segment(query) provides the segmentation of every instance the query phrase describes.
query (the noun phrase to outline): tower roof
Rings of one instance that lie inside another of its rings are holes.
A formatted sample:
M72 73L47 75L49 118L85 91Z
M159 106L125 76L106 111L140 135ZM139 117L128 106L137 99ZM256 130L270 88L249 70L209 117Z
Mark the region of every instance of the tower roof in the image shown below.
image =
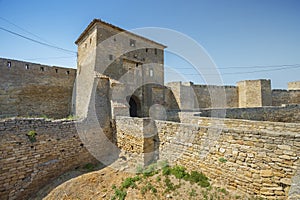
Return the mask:
M75 42L75 44L79 45L78 44L91 29L97 24L102 24L110 27L120 32L125 32L129 34L144 40L155 44L161 46L162 48L166 48L167 46L164 45L154 41L147 38L133 33L121 28L106 22L100 19L94 19L81 34L79 37Z

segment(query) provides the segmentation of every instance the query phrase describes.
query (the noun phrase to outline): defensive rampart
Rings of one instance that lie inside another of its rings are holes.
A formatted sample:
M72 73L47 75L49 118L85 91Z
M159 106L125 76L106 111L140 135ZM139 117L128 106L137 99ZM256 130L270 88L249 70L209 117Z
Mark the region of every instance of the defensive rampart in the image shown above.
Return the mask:
M21 118L19 119L8 119L0 121L0 199L26 199L35 195L37 191L63 173L84 165L88 163L96 163L96 161L90 154L85 147L85 145L80 139L76 129L75 122L68 120L56 120L52 121L43 119L29 119Z
M73 87L76 75L76 69L71 69L58 67L54 67L21 61L0 58L0 117L23 116L40 116L44 115L48 117L58 118L62 118L70 115L72 107L72 97Z
M194 124L180 123L161 121L155 121L152 127L156 132L157 137L153 142L152 149L157 152L157 157L162 160L168 159L172 164L178 164L184 166L188 169L202 171L206 174L213 180L229 189L238 190L245 193L273 199L277 198L280 199L297 199L297 193L299 186L299 169L300 135L296 132L286 131L285 127L279 122L275 130L265 130L262 128L229 128L230 121L226 121L226 127L222 129L217 126L199 126ZM140 138L132 139L132 130L141 130L144 120L149 121L149 119L145 119L122 117L117 117L116 121L117 127L117 140L128 142L119 144L119 148L132 152L141 153L146 140L150 138L141 138L145 134L140 134ZM266 125L260 122L252 122L257 127ZM232 127L237 127L237 119ZM242 127L246 122L240 121ZM130 124L131 129L125 124ZM155 138L153 134L151 138Z

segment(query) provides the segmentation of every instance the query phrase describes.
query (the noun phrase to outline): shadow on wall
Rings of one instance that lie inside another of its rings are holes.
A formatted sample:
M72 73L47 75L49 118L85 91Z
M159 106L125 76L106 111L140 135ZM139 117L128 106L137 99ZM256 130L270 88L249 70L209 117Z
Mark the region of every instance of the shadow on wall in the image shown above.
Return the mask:
M177 101L172 90L170 88L166 87L165 88L165 99L167 103L166 105L167 113L167 119L165 120L169 121L180 122L180 118L178 113L180 112L180 109Z
M143 132L144 140L143 144L144 160L144 164L145 166L157 161L159 158L159 149L160 141L158 136L158 132L155 121L151 119L144 119L143 122Z

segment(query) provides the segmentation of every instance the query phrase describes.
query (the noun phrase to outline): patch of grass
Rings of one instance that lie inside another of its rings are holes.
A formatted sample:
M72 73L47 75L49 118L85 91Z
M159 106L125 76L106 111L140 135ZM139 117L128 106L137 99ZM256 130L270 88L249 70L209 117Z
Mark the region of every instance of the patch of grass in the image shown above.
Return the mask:
M171 181L169 177L166 177L164 181L165 182L165 186L167 187L165 191L166 192L173 191L177 188L175 186Z
M208 199L208 192L204 190L202 191L203 199Z
M189 194L191 197L196 196L197 196L196 190L194 189L193 188Z
M119 187L113 186L114 194L113 199L123 199L126 197L128 188L132 188L139 189L142 195L145 195L148 191L157 196L158 189L154 187L158 187L163 189L163 194L167 194L172 192L174 196L178 188L183 186L187 181L193 184L197 184L202 187L206 187L206 190L202 191L202 195L203 199L217 199L218 195L210 194L212 189L210 185L209 180L205 175L200 172L194 171L188 172L185 167L181 166L176 166L170 167L166 161L162 163L152 164L144 168L141 166L137 167L138 176L123 179L121 184ZM190 188L191 190L187 192L187 196L193 197L198 195L202 196L200 192L198 194L194 188ZM177 185L170 179L172 174L179 182ZM220 189L215 191L223 195L228 191ZM160 172L164 177L162 182L162 177L160 174L153 179L149 178L152 176ZM151 180L157 182L153 185L148 181ZM139 187L138 184L144 184Z
M207 177L203 174L196 171L192 171L189 177L188 176L188 180L192 183L196 183L202 187L209 187L210 185L208 177Z
M114 196L110 199L114 200L118 199L119 200L124 200L127 194L127 192L123 190L116 188L114 190Z
M157 193L157 189L150 183L148 182L146 185L141 188L141 192L143 196L147 191L150 191L155 194Z
M165 177L166 176L171 174L171 168L168 166L166 166L162 168L162 173Z
M169 175L173 175L178 179L183 179L192 183L195 183L201 186L202 187L208 187L210 186L209 179L203 174L196 171L192 171L190 175L183 166L175 166L172 168L168 166L162 169L162 174L166 176Z
M125 179L123 183L121 185L121 189L127 188L126 189L130 187L132 188L136 188L136 184L135 182L140 180L140 177L138 176L136 176L132 178L130 177Z
M178 179L188 179L189 175L185 170L186 170L184 167L180 166L173 166L175 167L171 168L171 174L173 175Z

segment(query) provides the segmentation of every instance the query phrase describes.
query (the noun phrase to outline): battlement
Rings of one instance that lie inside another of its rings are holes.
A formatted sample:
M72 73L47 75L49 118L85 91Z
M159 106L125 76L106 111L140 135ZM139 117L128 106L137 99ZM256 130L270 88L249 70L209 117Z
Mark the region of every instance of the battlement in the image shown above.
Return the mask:
M0 117L15 116L38 116L45 115L49 117L62 118L70 115L72 106L71 103L73 88L76 75L76 69L72 69L54 66L50 66L4 58L0 58L0 103Z
M35 72L45 73L49 75L63 75L61 74L70 75L75 75L76 73L76 69L60 67L56 66L51 66L28 62L24 61L14 60L15 59L0 58L0 70L15 71L15 70L22 71L24 74L25 72L32 73L37 73Z

